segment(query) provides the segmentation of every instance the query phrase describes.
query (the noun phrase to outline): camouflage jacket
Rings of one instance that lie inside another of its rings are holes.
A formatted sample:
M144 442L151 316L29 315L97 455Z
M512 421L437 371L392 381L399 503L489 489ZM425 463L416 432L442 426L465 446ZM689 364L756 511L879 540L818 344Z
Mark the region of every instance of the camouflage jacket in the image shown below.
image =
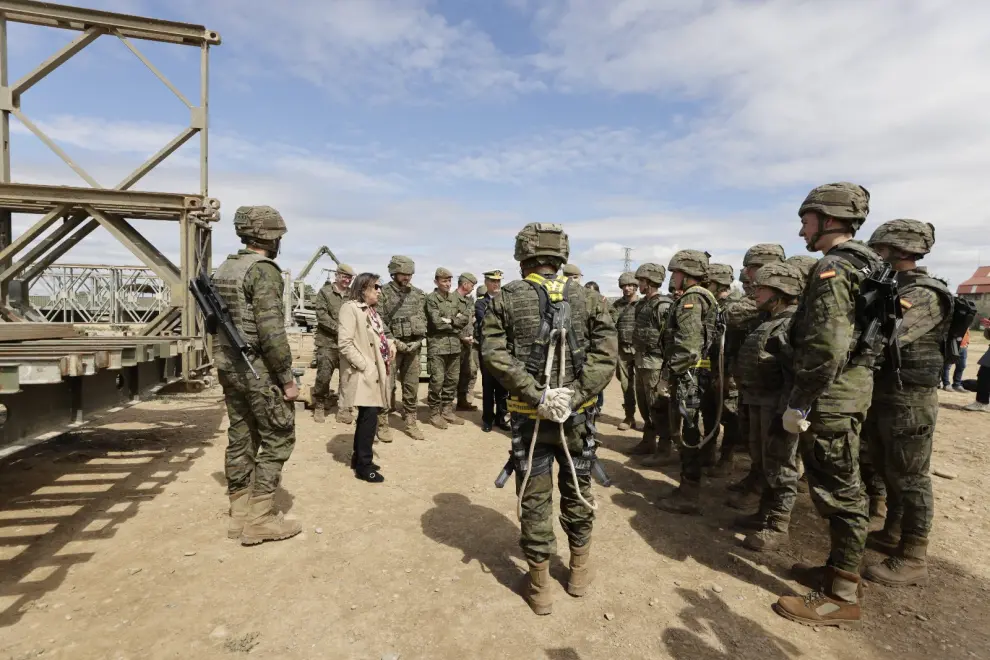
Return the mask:
M752 298L742 297L737 299L726 301L724 308L726 322L725 351L725 368L727 373L738 379L740 375L737 367L746 338L763 322L768 319L768 315L758 309Z
M386 325L386 333L390 339L394 339L401 343L412 343L425 337L427 332L427 324L425 312L425 295L423 291L413 286L402 288L393 280L383 287L378 305L379 311Z
M461 331L460 336L462 342L462 347L466 344L465 340L474 340L474 324L476 309L474 294L470 294L466 296L461 296L464 303L464 307L465 313L468 317L468 322Z
M635 326L636 307L639 301L638 296L631 300L622 297L612 303L609 312L617 331L620 354L630 356L634 354L633 337Z
M455 291L451 291L445 296L436 290L426 296L425 305L427 321L428 353L432 355L446 355L460 353L462 344L460 338L472 317L471 311L467 305L465 299Z
M284 281L277 263L249 250L243 249L225 259L213 276L213 281L228 306L235 325L254 354L252 361L257 371L268 371L277 383L284 385L292 381L292 356L286 334L283 303ZM237 373L250 371L240 354L226 339L225 335L219 333L215 342L213 355L217 370Z
M635 367L652 370L660 370L663 366L663 341L667 319L674 300L668 296L662 294L658 294L652 297L643 298L638 301L633 312L634 319L633 344L635 348Z
M317 329L314 339L315 347L337 348L338 323L339 311L346 299L346 293L339 293L332 282L327 282L320 290L316 296L315 307L317 318Z
M814 405L820 412L866 412L870 405L873 387L873 357L868 355L851 356L861 333L856 314L856 298L866 275L853 259L873 266L880 263L880 257L861 242L850 240L831 249L811 270L800 302L791 326L790 342L794 349L793 384L788 400L788 407L800 410L810 410Z
M542 397L543 391L536 379L526 368L531 348L538 336L541 319L539 295L529 282L518 280L505 285L493 299L482 323L482 358L485 367L512 396L529 405L536 406ZM573 360L568 358L563 378L564 384L574 390L572 406L576 408L601 392L613 378L616 369L618 348L616 331L608 311L600 298L584 295L585 288L571 280L566 289L571 310L571 331L585 355L585 362L579 378L573 371ZM558 383L559 362L555 361L550 383Z
M688 289L671 307L664 332L664 369L668 377L673 379L683 375L690 369L696 367L710 349L714 331L714 312L713 307L717 304L713 295L709 290L698 285Z
M790 360L790 351L785 347L789 325L798 306L794 305L782 310L776 315L761 324L747 336L739 353L737 362L738 380L743 404L780 407L782 398L790 392L785 390L790 381L786 367Z

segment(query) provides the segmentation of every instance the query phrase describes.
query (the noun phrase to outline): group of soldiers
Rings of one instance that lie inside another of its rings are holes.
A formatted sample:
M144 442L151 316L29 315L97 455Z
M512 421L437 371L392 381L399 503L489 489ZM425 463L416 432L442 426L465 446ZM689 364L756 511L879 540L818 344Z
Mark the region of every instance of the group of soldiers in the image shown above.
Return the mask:
M815 507L829 522L830 553L823 565L794 565L794 578L812 589L806 596L782 596L773 607L782 616L807 625L839 625L860 621L861 565L867 543L870 514L866 483L885 527L869 537L889 558L862 571L866 578L888 586L918 585L927 581L926 549L934 511L929 466L938 405L937 392L953 301L945 284L916 265L934 245L934 226L914 220L894 220L880 225L866 244L854 239L869 213L869 192L855 183L835 183L814 188L798 209L806 249L823 257L786 257L780 244L759 244L748 250L740 276L747 295L732 294L732 268L712 263L704 250L680 250L665 266L649 262L619 279L624 296L611 305L596 291L581 286L569 260L569 241L560 224L531 223L516 236L515 254L522 278L502 285L499 271L485 273L485 290L472 308L469 295L477 281L465 273L452 291L452 273L438 268L435 291L428 295L409 284L415 267L408 257L393 257L379 309L397 349L395 380L400 387L406 432L421 439L415 417L421 349L426 339L430 374L430 422L439 429L461 421L453 412L455 393L464 405L473 368L462 364L479 353L485 387L495 384L485 431L502 424L511 435L509 473L515 472L522 549L529 567L526 600L536 614L550 614L553 602L549 565L557 550L552 521L553 462L559 463L560 519L570 550L568 593L582 597L592 583L591 542L596 508L590 484L597 467L597 419L603 391L616 374L623 387L624 429L635 428L636 405L644 420L642 440L635 450L650 466L680 462L680 485L660 497L659 508L677 514L700 514L703 476L728 473L734 448L746 442L752 460L749 474L735 486L734 504L757 509L739 522L752 530L744 545L764 552L787 542L789 522L803 470ZM280 312L282 280L273 261L286 226L270 207L241 207L234 224L246 247L223 263L214 278L251 350L251 362L263 377L252 379L234 347L218 339L215 356L230 418L226 471L231 505L230 536L246 544L291 537L300 527L276 514L270 500L294 441L292 400L297 396ZM902 319L893 338L877 334L863 295L886 261L896 274ZM320 327L332 331L331 315L354 272L341 266L334 283L320 292ZM327 385L337 357L325 336L317 389ZM900 361L883 359L887 341L900 346ZM321 419L326 402L320 397L314 413ZM386 418L378 439L389 439ZM721 456L716 440L723 427Z

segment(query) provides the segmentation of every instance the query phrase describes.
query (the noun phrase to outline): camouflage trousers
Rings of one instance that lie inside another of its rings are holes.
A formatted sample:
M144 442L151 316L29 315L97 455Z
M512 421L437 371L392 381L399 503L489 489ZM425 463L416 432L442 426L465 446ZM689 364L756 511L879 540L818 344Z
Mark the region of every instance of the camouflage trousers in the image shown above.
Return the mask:
M316 349L317 371L312 391L313 405L321 404L325 406L329 403L330 383L334 372L339 369L340 362L339 351L336 347L321 346Z
M397 353L394 362L394 367L391 372L389 389L390 395L390 400L379 416L380 424L383 416L387 421L389 408L401 413L415 415L416 411L420 375L421 371L420 356L421 347L413 352ZM401 398L397 403L395 394L397 384L401 390Z
M623 409L626 418L632 419L636 411L636 391L637 387L636 376L635 359L633 355L620 351L616 369L617 375L623 394Z
M734 388L727 393L723 406L722 420L723 432L720 450L720 457L724 459L730 457L733 453L748 437L748 426L744 430L741 425L742 421L739 414L741 404L738 390Z
M229 494L252 486L254 495L272 494L279 486L282 467L292 453L295 442L295 406L290 402L284 401L281 389L275 385L267 372L261 371L259 381L250 373L218 371L218 379L223 389L229 422L227 447L225 457L225 472Z
M476 383L478 371L478 354L473 343L472 345L462 345L460 357L460 363L459 376L457 390L458 397L462 399L468 399L473 391Z
M717 398L704 381L705 376L699 375L700 386L706 388L701 396L699 408L687 409L689 419L686 420L680 411L678 403L674 397L669 398L670 417L675 430L674 435L681 437L680 457L681 463L681 480L697 483L701 481L703 466L714 465L717 435L703 446L699 445L710 431L709 427L713 426L716 413Z
M431 411L436 411L453 403L456 394L460 372L460 363L461 357L460 353L446 354L435 354L428 354L429 385L428 396L428 404Z
M760 474L762 489L760 511L772 517L789 519L797 497L797 487L799 478L798 457L798 435L785 432L776 406L749 406L750 446L759 446L761 470Z
M925 539L930 533L934 511L934 502L931 479L929 475L934 433L938 411L937 391L933 388L927 401L923 399L906 402L878 402L869 410L863 433L869 447L873 465L886 483L888 496L888 523L900 520L902 534Z
M831 550L827 564L852 573L858 572L863 557L869 522L867 502L859 471L860 433L865 415L861 413L820 412L814 408L808 419L811 428L799 436L799 445L809 483L811 498L821 516L828 520L830 529Z
M645 425L645 432L654 432L661 440L668 441L672 438L672 428L670 414L670 400L665 389L661 389L661 369L635 368L635 398Z
M580 502L560 439L559 425L542 421L534 455L534 467L522 498L522 509L520 545L527 560L534 563L545 561L557 552L553 523L553 462L558 463L557 484L560 495L560 523L571 547L581 547L590 542L595 515L593 511ZM589 431L584 423L571 425L565 422L564 429L567 446L573 460L578 461L584 450ZM532 437L535 421L514 412L510 418L515 445L520 442L528 449ZM584 470L579 467L577 477L580 494L589 502L594 503L591 487L590 469ZM525 464L520 468L517 460L516 479L516 492L518 496L522 484Z

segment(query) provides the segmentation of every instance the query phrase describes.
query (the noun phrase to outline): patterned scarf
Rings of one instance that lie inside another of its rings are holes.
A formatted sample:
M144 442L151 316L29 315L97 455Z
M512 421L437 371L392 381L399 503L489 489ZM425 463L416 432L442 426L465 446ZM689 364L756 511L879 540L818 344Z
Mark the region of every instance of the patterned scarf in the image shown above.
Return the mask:
M379 347L386 369L386 373L390 375L390 354L387 337L384 328L384 324L374 308L369 306L367 307L370 325L372 330L379 336Z

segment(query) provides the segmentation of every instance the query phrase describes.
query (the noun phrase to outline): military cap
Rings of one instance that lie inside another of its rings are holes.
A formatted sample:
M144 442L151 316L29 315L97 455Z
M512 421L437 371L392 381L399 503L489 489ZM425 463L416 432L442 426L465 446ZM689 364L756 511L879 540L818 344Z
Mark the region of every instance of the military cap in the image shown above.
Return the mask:
M620 275L618 282L620 287L628 285L635 285L639 283L635 274L631 272L625 272Z
M388 271L390 275L400 274L409 275L413 275L415 272L415 266L414 262L411 258L401 255L394 255L391 259L388 265Z
M438 267L435 272L435 279L442 279L453 278L452 272L447 269L442 267Z
M804 288L805 278L797 267L786 263L774 263L761 268L754 277L753 285L771 288L793 297L800 296Z
M711 281L723 286L727 287L731 286L734 278L733 268L727 264L715 263L709 264L709 277Z
M582 276L583 274L579 267L577 265L568 263L563 268L563 275L568 276Z
M645 279L655 285L660 286L666 277L666 270L663 265L654 263L644 263L638 267L634 275L634 279Z
M747 251L744 257L743 264L744 268L752 266L761 266L766 264L780 262L785 260L785 252L783 247L778 244L762 243L753 246Z
M857 184L848 182L839 182L819 186L810 191L808 195L799 208L798 215L802 216L809 211L815 211L823 215L849 222L855 230L862 226L869 212L869 205L870 195L867 189Z
M233 222L236 234L240 237L251 238L266 241L273 241L278 239L288 231L283 218L277 210L269 206L241 206L236 210Z
M514 255L515 260L521 264L527 262L537 264L544 263L556 268L567 261L569 254L569 240L561 225L549 223L528 223L516 236Z
M337 273L342 274L352 276L352 277L356 275L355 271L350 265L346 264L338 264L337 269Z
M486 280L500 281L503 276L503 271L496 269L495 270L484 272L483 275Z
M786 259L784 263L794 266L801 272L803 276L806 280L817 263L819 259L805 255L795 255Z
M477 278L471 273L467 272L462 272L459 277L459 281L465 281L469 282L473 286L477 284L478 282Z
M875 231L867 243L872 247L879 245L888 245L913 255L923 256L929 253L935 241L935 229L932 224L910 219L895 219L881 224Z
M709 253L695 250L681 250L672 257L667 268L670 271L680 271L692 277L707 281L709 274Z

